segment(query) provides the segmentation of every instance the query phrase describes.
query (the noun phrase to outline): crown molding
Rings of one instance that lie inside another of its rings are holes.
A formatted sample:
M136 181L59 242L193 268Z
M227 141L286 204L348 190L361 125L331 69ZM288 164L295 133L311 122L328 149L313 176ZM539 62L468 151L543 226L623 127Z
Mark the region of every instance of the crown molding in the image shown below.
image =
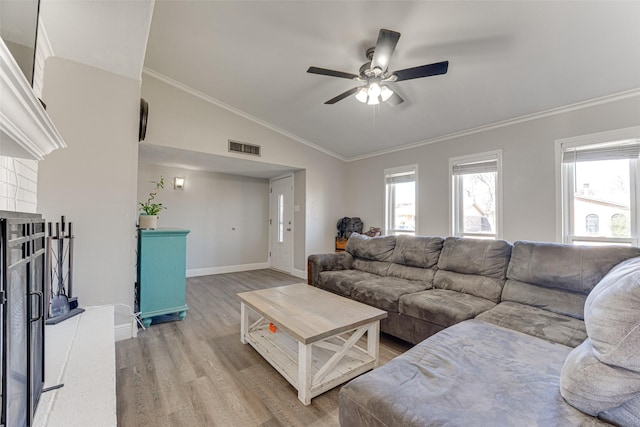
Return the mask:
M164 75L149 68L143 67L143 74L153 77L161 81L196 97L244 118L269 129L284 136L337 159L346 162L346 158L314 143L273 125L252 115L229 105L219 100L190 87L169 77Z
M530 121L596 106L639 96L640 96L640 87L626 91L601 97L535 113L482 126L434 138L412 143L346 159L345 162L352 162L415 148L475 134L496 129Z
M44 156L57 149L66 147L65 143L26 79L4 42L0 38L0 92L2 96L0 102L0 154L4 156L42 160Z

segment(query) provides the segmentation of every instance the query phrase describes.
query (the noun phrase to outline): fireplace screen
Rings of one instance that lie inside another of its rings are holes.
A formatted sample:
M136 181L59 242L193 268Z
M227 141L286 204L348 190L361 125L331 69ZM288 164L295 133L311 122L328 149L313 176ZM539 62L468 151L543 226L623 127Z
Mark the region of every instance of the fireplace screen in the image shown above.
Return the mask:
M1 369L2 381L2 404L1 425L6 426L30 426L44 382L44 300L45 232L44 219L24 216L20 218L1 218L0 223L2 238L0 244L1 263L0 268L2 304L0 306L0 318L2 333L0 343L3 364Z

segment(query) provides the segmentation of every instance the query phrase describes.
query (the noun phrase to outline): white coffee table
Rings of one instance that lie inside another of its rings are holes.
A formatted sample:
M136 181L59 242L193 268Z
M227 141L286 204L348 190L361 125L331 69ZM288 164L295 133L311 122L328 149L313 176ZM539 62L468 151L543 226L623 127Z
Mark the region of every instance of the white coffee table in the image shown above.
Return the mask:
M385 311L301 283L292 285L246 292L237 294L241 302L241 342L250 345L259 353L293 386L298 390L298 399L307 406L312 398L377 366L379 358L379 321L388 316ZM257 313L259 319L250 324L250 311ZM366 332L366 348L359 342Z

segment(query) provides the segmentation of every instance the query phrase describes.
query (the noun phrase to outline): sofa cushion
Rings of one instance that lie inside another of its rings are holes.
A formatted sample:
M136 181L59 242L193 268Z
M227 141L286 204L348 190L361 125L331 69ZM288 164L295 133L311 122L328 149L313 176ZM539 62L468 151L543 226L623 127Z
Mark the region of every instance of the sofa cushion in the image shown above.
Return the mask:
M558 288L588 294L612 267L629 258L640 256L640 248L616 246L582 246L548 243L517 241L514 245L507 275L508 278L547 287Z
M456 291L460 293L467 294L486 299L496 303L500 301L501 294L503 289L504 281L499 279L473 274L463 274L445 270L439 270L435 272L434 280L434 287L441 289Z
M560 386L562 396L572 405L588 414L597 414L603 411L608 411L606 416L614 420L619 419L630 425L640 425L640 406L631 404L640 400L640 258L633 258L619 264L610 270L589 295L585 304L585 325L589 338L569 355L563 367Z
M478 319L550 341L573 347L579 346L587 336L583 321L527 305L513 302L503 302L476 317Z
M585 306L585 323L587 332L592 342L594 354L601 362L640 373L640 258L634 258L626 261L613 268L592 291L587 298Z
M347 242L346 249L354 258L361 258L378 261L387 261L393 253L396 242L396 237L394 236L370 237L356 233L352 233Z
M352 286L351 293L351 298L361 302L387 311L398 312L399 298L403 295L421 291L432 287L429 283L425 282L411 281L403 279L390 277L383 277L372 280L360 281Z
M340 253L315 254L308 257L311 280L311 283L315 285L318 281L318 274L323 271L345 270L350 269L354 258L348 252L342 252Z
M573 406L588 414L595 416L601 412L621 405L630 400L640 393L640 374L600 362L596 357L592 343L590 339L586 339L583 343L572 351L567 358L562 369L560 381L560 390L563 397Z
M438 263L438 269L442 269L464 274L471 274L492 277L504 281L511 253L511 243L501 240L484 240L467 238L447 237L444 243Z
M604 424L565 403L558 391L561 366L571 348L475 320L469 320L437 333L386 364L353 380L342 387L339 396L339 421L342 426L567 426L591 426Z
M356 270L343 270L341 271L324 271L320 273L318 278L317 287L321 288L346 296L350 296L352 287L359 281L364 280L374 280L380 277L373 274Z
M409 280L422 281L426 282L430 284L429 289L433 281L435 271L430 268L421 268L402 265L391 263L387 271L386 275L390 276L404 279Z
M598 417L617 426L640 426L640 393L633 398L622 405L603 412Z
M519 280L509 279L505 283L501 298L502 301L508 301L515 302L539 308L559 314L569 316L577 319L584 320L584 306L586 299L586 295L581 293L568 291L556 288L551 288L518 281Z
M418 236L400 235L396 237L396 244L392 256L391 261L397 264L423 268L431 268L437 264L444 241L443 237L434 237Z
M376 261L360 258L354 258L352 264L352 269L358 270L378 275L379 276L387 276L391 264L390 262Z
M433 289L406 295L400 297L400 303L399 310L401 314L419 319L423 319L435 324L446 327L456 324L464 320L473 318L479 314L496 306L494 302L489 301L485 299L453 291L438 289Z

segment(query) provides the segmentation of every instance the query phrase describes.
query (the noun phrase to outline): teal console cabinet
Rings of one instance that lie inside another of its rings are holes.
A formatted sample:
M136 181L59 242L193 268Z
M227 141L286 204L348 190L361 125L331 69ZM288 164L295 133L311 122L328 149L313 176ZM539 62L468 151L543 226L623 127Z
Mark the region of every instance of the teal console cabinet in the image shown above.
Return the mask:
M142 323L146 327L150 326L153 317L169 314L178 314L180 320L184 320L188 309L186 302L186 236L191 231L179 229L139 229L138 234L138 280L136 292L138 309Z

